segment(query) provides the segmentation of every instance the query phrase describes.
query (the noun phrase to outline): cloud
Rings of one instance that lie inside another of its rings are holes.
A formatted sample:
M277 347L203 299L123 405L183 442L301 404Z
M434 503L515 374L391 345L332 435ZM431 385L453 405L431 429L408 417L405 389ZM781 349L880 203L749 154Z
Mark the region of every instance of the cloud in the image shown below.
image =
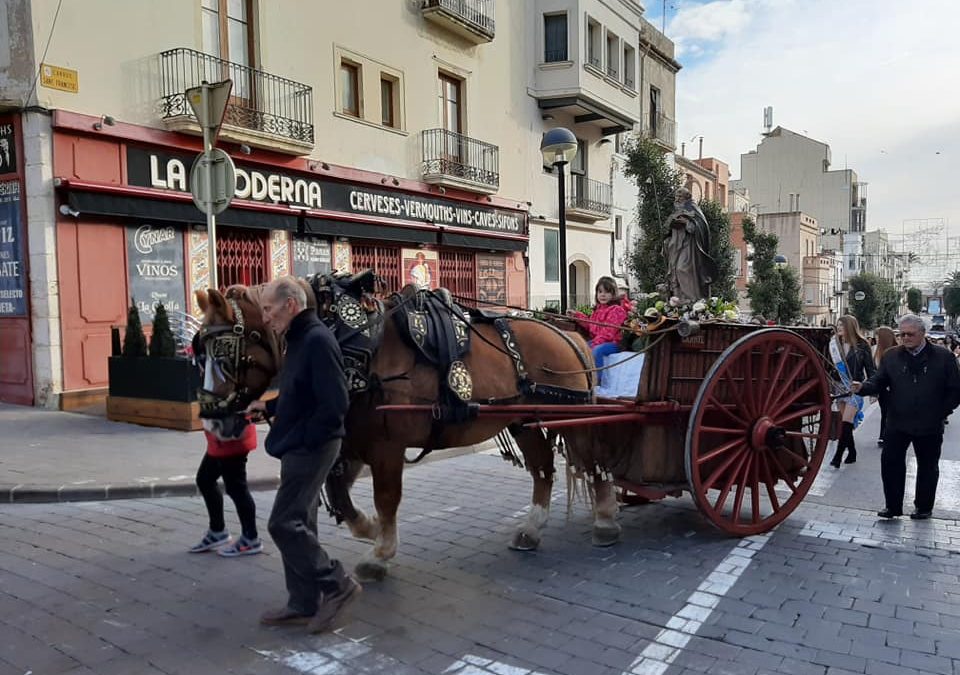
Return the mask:
M960 209L950 163L960 162L960 90L954 84L960 68L960 49L956 47L955 27L960 25L960 4L950 0L926 0L920 3L878 2L871 0L717 0L699 5L682 5L668 26L668 35L688 48L699 47L705 51L679 73L677 83L679 139L703 134L706 152L730 163L732 176L739 175L739 156L759 144L763 106L774 105L774 122L832 145L834 168L851 167L869 184L868 228L899 232L903 219L943 217L960 227Z
M679 55L686 53L693 46L703 49L699 42L715 42L742 32L750 22L748 0L715 0L704 4L686 3L680 6L669 24L668 33L675 43Z

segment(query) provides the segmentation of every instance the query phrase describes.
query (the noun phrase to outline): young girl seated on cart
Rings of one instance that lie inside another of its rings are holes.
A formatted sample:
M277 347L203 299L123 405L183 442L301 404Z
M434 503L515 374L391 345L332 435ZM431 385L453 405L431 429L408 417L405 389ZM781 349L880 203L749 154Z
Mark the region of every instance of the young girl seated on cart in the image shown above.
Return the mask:
M627 319L627 312L619 295L617 282L613 278L605 276L600 278L595 287L595 306L590 317L580 312L571 310L567 313L578 320L578 324L587 330L591 336L590 345L592 349L594 361L597 367L602 367L606 356L620 351L619 345L622 338L621 327ZM602 380L603 371L598 371L598 387Z

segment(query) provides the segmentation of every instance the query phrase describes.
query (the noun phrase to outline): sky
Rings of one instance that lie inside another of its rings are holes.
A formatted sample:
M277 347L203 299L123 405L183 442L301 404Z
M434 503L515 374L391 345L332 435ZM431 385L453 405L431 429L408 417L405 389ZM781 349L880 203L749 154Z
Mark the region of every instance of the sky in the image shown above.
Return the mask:
M666 35L675 42L682 67L677 80L678 145L686 140L688 157L696 153L696 137L704 136L704 156L715 156L729 164L732 178L740 175L740 154L755 148L761 139L763 107L774 106L774 126L780 125L831 145L834 169L851 167L868 186L867 229L886 229L892 236L916 226L916 219L943 218L960 258L960 171L960 121L960 0L666 0L646 0L646 16L659 30L666 4Z

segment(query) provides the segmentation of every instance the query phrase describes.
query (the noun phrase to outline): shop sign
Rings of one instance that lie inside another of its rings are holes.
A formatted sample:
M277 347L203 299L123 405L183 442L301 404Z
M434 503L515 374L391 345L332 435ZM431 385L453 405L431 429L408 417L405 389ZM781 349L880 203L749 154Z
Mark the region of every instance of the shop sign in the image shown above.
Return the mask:
M127 227L127 251L130 294L140 313L143 324L153 323L156 303L162 303L168 312L184 312L186 308L183 244L183 233L177 227L147 224Z
M330 241L309 236L303 237L298 236L292 240L293 258L293 276L304 277L315 274L326 274L332 271L332 251Z
M27 276L24 264L24 232L21 220L20 206L21 202L20 184L18 180L0 182L0 317L27 316Z
M526 213L483 206L473 203L376 188L330 180L253 168L234 159L237 173L236 198L376 217L380 219L413 221L492 232L527 235ZM129 145L127 151L128 184L157 189L188 192L190 157L149 151Z

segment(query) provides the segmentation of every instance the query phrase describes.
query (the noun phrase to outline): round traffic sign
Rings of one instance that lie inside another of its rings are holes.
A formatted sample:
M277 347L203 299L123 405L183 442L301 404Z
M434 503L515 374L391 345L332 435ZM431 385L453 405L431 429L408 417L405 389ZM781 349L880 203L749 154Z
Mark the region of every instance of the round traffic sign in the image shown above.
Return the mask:
M866 295L864 291L856 291L853 295L854 300L859 301L863 301L866 297Z
M236 169L230 156L224 151L218 148L213 148L207 153L200 153L194 161L190 173L190 183L193 200L198 209L204 213L218 214L225 210L229 205L235 194L236 188ZM209 184L206 178L208 172L210 177Z

